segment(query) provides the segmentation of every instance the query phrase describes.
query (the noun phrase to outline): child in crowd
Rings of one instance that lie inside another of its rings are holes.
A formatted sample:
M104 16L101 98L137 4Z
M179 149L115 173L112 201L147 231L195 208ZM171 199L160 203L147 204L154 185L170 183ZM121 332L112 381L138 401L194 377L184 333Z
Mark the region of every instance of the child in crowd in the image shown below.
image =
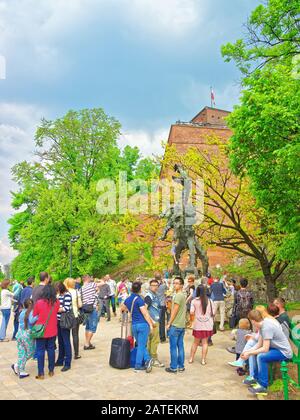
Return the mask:
M33 302L31 299L27 299L24 303L24 308L20 314L19 321L19 327L18 332L16 336L17 340L18 358L18 362L11 366L15 374L19 376L20 380L29 377L29 375L25 370L26 365L27 361L34 357L35 349L35 340L32 339L30 333L33 326L38 319L38 317L33 317Z
M239 322L239 326L235 333L236 343L236 360L237 362L240 358L241 354L242 354L247 343L247 337L252 333L251 329L251 325L248 319L244 318L246 319L241 319ZM245 375L245 371L242 366L237 366L237 373L241 376Z

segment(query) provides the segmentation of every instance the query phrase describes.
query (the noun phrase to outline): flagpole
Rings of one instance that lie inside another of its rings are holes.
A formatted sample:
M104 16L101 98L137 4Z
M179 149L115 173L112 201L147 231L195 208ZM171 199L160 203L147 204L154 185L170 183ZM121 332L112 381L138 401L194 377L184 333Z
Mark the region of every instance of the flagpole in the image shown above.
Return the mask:
M211 104L211 108L213 108L213 104L212 95L212 85L210 88Z

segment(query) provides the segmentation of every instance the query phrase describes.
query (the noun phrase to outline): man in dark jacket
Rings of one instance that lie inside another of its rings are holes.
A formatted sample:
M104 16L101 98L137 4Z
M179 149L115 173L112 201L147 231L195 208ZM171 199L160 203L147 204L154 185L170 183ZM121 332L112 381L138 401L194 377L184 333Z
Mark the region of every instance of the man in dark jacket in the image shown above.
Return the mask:
M111 290L109 284L107 283L107 279L106 279L100 284L99 289L99 296L98 294L99 302L99 316L101 316L102 312L102 311L106 311L107 315L107 322L111 322L110 302L110 298Z

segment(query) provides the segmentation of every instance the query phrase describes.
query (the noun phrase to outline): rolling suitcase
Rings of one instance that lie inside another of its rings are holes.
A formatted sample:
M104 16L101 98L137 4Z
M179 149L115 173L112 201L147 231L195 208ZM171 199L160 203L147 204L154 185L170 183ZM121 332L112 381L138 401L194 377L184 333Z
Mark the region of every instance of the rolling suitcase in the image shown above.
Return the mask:
M110 359L109 363L111 367L118 369L129 369L131 366L130 360L131 358L131 348L130 342L127 338L128 325L128 321L127 314L123 314L121 329L121 338L116 338L112 340ZM126 325L126 332L124 338L123 337L124 329L124 325Z

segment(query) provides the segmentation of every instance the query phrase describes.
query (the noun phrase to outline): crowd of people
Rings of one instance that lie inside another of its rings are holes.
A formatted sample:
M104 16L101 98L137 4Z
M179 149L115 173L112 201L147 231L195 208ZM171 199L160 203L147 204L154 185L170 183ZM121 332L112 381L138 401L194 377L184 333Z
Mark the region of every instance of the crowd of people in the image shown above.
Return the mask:
M268 373L268 363L289 360L293 356L289 340L290 321L285 310L285 301L281 298L276 299L267 309L263 306L254 307L254 299L246 279L241 279L239 286L234 279L228 279L226 274L221 278L217 277L213 278L209 273L198 282L191 274L186 282L179 276L171 279L158 273L148 282L143 282L138 279L132 283L125 275L118 283L108 275L100 280L87 275L80 279L67 278L64 282L54 283L48 273L40 273L40 284L34 288L34 278L29 278L26 285L21 285L15 282L11 285L8 280L3 281L1 287L1 299L2 323L0 331L0 342L7 342L6 332L11 313L14 312L14 330L12 340L16 340L18 353L17 360L11 367L13 371L20 379L27 378L26 363L32 358L37 359L38 371L36 379L41 380L45 379L45 353L48 357L48 373L52 378L56 367L60 367L63 373L71 369L73 359L80 359L79 329L82 324L85 329L84 351L96 350L92 340L96 333L100 319L106 316L106 321L110 323L112 314L117 318L117 306L121 323L125 314L130 313L132 333L135 350L134 371L150 373L154 367L164 368L168 374L185 373L185 333L188 328L192 329L193 340L188 359L190 365L194 363L197 351L201 347L201 365L205 366L207 362L209 346L213 345L212 336L217 333L216 321L219 316L219 332L225 332L226 303L231 302L227 318L237 345L227 350L236 354L236 360L229 364L235 367L239 375L247 375L243 382L253 394L266 393L269 384ZM161 361L159 354L159 343L166 343L168 338L170 349L170 363L166 367Z

